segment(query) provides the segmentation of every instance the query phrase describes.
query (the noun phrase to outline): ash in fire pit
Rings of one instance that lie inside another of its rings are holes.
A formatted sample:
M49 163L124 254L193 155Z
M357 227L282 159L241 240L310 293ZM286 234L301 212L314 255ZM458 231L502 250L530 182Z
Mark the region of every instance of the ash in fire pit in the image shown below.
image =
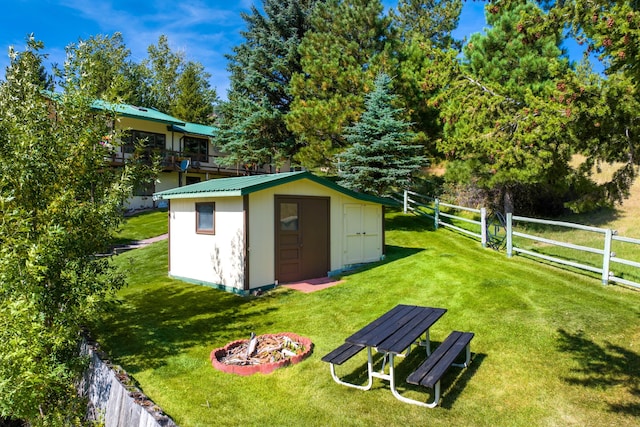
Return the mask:
M269 373L280 367L299 362L311 353L312 344L309 339L291 333L269 334L256 336L252 332L250 340L241 340L232 342L221 348L213 350L210 357L213 365L217 370L243 375L250 375L257 372Z

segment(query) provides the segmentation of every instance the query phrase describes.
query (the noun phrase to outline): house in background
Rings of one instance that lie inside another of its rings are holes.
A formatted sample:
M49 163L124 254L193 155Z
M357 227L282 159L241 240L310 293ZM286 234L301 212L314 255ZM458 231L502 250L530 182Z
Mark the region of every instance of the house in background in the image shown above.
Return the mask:
M152 193L216 178L242 175L272 173L268 165L262 168L246 169L243 164L236 167L220 165L220 159L224 156L211 141L216 131L215 127L186 122L151 108L146 108L125 104L116 104L103 101L94 101L92 105L93 109L113 112L116 116L115 128L124 131L122 143L115 146L111 159L112 166L121 166L134 155L136 141L143 141L144 147L142 155L150 160L155 156L159 156L161 160L161 171L155 181L138 185L134 190L134 196L126 202L126 209L133 210L155 207Z
M282 173L217 179L155 193L154 200L169 200L169 276L189 282L207 285L240 294L271 288L278 284L334 275L359 264L378 261L384 256L384 205L396 205L395 201L358 193L307 172Z

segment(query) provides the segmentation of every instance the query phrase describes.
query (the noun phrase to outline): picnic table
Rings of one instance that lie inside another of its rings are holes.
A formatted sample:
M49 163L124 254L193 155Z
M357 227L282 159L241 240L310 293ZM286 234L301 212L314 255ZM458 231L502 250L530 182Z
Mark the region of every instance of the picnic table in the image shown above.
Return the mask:
M429 330L432 325L446 313L447 309L406 305L400 304L387 312L347 338L344 344L321 359L330 363L332 377L337 383L367 391L371 388L374 377L389 381L392 394L399 400L409 403L416 403L412 399L408 399L400 395L396 388L395 361L396 357L409 350L412 344L418 343L426 347L427 356L431 355ZM364 385L353 384L340 379L335 372L335 365L340 365L363 349L367 350L367 360L368 382ZM373 367L372 349L384 354L381 371L375 371ZM384 366L388 364L388 374ZM424 335L424 341L419 340Z

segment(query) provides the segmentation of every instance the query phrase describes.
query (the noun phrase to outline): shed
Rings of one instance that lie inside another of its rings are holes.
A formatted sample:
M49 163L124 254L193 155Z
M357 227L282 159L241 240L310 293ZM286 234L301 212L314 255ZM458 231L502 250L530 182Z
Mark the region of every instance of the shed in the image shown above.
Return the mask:
M384 206L396 204L394 200L381 198L353 191L309 172L289 172L284 173L215 179L155 193L154 200L169 200L169 276L189 282L206 285L241 294L274 287L278 284L334 275L360 264L377 261L384 256Z

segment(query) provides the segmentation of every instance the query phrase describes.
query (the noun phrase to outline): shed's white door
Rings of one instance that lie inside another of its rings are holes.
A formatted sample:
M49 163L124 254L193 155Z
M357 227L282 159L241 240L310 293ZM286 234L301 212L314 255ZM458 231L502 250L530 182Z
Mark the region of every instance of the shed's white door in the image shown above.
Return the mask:
M344 222L345 238L343 264L347 265L380 260L381 254L381 207L374 205L352 204L344 204Z

